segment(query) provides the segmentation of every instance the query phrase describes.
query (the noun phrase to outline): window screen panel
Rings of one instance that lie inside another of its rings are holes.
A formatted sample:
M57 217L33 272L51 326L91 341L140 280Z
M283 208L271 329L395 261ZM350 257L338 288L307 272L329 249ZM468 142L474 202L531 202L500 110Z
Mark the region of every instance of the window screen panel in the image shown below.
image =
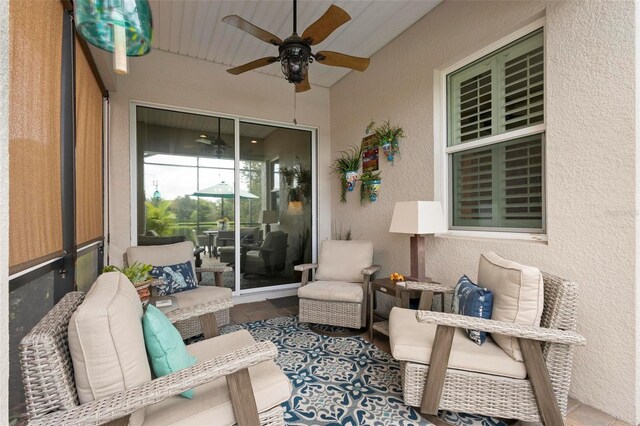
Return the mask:
M515 228L536 231L542 230L544 204L543 183L544 163L542 134L479 148L458 152L452 155L453 195L452 199L453 215L453 227Z
M543 148L541 135L534 136L515 140L501 145L499 150L501 175L500 196L500 224L505 227L526 228L542 228L543 200Z
M493 96L492 73L490 61L485 61L453 76L450 80L449 103L450 107L449 116L449 145L454 145L479 139L491 135L493 126Z
M542 32L538 32L523 41L501 53L498 57L498 61L500 96L500 113L499 120L500 126L499 133L505 132L538 124L544 122L544 66L543 61L544 57Z
M103 235L103 139L103 102L102 93L89 64L88 60L78 41L76 41L76 143L76 243L80 245L100 239Z
M9 10L10 55L9 120L9 217L10 273L15 273L62 254L63 246L62 230L61 177L61 71L62 55L63 11L61 3L53 1L29 1L11 0Z
M453 169L454 177L453 181L454 191L453 203L454 207L454 226L492 226L494 222L494 216L495 212L493 200L494 196L494 181L495 171L494 160L496 147L485 147L453 154Z

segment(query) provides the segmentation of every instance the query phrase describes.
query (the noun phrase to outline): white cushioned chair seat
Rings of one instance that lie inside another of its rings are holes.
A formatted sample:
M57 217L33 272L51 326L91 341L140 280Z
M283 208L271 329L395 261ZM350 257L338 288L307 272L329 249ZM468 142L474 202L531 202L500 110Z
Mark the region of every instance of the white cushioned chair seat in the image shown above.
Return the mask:
M154 426L177 425L231 425L235 423L235 419L225 378L223 377L214 381L195 388L194 396L192 400L179 396L174 396L154 405L147 407L144 425ZM286 376L273 361L268 361L249 368L250 377L259 413L288 400L292 391L290 382ZM187 350L196 357L199 363L212 358L255 344L254 340L247 330L243 330L198 342L187 346Z
M304 299L341 302L360 303L363 301L363 293L362 284L336 281L316 281L303 286L298 289L298 297Z
M203 286L201 285L194 289L171 294L171 296L175 297L178 303L178 308L182 309L206 303L210 303L215 301L222 300L231 299L232 295L232 289L213 286Z
M463 329L457 328L454 335L448 368L456 369L519 379L526 379L526 369L524 363L513 359L488 337L483 346L479 346L468 337ZM435 324L419 323L416 318L416 311L394 307L391 312L389 320L389 334L391 350L393 357L401 361L408 361L428 365L430 360L432 346L437 326Z

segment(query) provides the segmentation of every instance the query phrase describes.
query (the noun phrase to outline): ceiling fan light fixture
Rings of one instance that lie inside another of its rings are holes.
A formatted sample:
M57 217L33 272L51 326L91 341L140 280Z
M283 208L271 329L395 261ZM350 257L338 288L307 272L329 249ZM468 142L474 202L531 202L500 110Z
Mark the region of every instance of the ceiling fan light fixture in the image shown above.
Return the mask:
M297 43L285 43L280 48L280 59L282 72L290 83L299 83L305 80L307 73L309 63L312 61L311 51L310 47L303 43Z

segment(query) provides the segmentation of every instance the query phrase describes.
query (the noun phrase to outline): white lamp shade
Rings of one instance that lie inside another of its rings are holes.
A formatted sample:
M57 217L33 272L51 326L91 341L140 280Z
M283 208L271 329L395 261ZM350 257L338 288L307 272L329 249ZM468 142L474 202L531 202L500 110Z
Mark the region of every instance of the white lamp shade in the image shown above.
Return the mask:
M278 221L277 214L275 210L263 210L261 214L261 222L262 224L266 224L277 223Z
M406 202L397 202L395 205L389 232L397 233L416 234L432 234L446 232L446 224L442 208L440 202L434 201L410 201Z

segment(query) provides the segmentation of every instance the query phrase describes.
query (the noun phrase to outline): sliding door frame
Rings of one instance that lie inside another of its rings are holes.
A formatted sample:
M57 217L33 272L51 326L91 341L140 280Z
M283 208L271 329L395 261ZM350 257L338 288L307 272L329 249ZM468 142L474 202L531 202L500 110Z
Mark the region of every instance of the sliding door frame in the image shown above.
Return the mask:
M130 230L130 241L132 246L137 245L138 229L138 213L137 196L138 192L137 165L137 107L145 107L177 112L188 113L232 120L234 121L234 218L239 217L240 205L240 123L259 124L297 130L308 131L311 137L312 196L312 221L312 262L316 262L317 258L318 236L318 156L317 151L318 127L290 123L198 109L131 99L129 112L130 132L130 209L131 213ZM240 267L235 267L234 272L235 288L233 292L235 296L273 291L291 290L299 287L301 283L291 283L252 289L240 289ZM239 245L240 237L240 227L235 227L235 236L234 241ZM240 266L240 250L235 250L235 264Z

